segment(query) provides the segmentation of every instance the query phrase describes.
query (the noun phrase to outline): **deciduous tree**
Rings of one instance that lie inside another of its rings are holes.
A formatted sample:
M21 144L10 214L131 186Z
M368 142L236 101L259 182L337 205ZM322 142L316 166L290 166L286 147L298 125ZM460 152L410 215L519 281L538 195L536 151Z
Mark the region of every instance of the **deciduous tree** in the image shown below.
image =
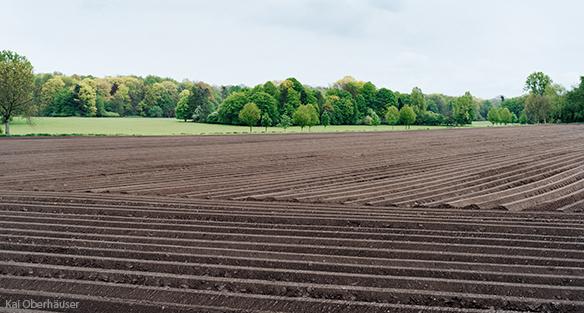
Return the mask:
M34 107L32 101L32 94L34 83L33 67L26 57L19 55L14 52L5 50L0 52L0 118L4 126L5 135L10 135L9 121L16 115L26 115L32 113Z
M499 115L499 109L495 107L491 107L487 114L487 120L493 124L493 125L497 124L501 122L501 119Z
M410 125L414 124L416 120L416 114L414 110L409 106L404 106L400 111L400 122L408 128L410 128Z
M261 111L255 103L247 103L238 114L239 121L240 121L244 124L249 126L250 128L250 134L252 131L252 127L255 126L260 119L261 115Z
M399 123L400 117L400 113L397 107L392 105L387 108L387 109L385 117L387 123L393 127L395 125Z
M181 92L179 96L179 100L175 109L175 114L177 119L181 119L185 121L185 122L190 118L192 117L192 113L190 113L188 100L191 94L189 90L186 89L182 91Z
M304 127L308 126L309 128L319 123L319 119L316 110L313 105L309 104L305 105L302 105L297 108L293 115L294 124L300 126L302 130Z

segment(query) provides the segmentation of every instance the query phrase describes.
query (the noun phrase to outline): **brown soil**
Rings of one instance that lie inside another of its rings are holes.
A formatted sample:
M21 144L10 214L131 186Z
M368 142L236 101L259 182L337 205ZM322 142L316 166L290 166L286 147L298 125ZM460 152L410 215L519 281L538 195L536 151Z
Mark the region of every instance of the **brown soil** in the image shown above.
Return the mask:
M6 299L67 299L81 302L81 312L560 312L584 312L584 125L411 132L204 137L0 138L0 307Z

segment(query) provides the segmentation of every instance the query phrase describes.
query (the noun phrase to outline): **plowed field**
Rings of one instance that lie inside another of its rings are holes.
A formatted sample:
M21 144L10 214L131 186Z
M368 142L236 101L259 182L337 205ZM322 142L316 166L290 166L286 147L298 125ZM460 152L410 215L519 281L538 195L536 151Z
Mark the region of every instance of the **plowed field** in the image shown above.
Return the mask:
M2 308L5 299L65 299L80 302L80 310L44 310L59 312L533 312L584 312L584 125L382 133L180 137L0 138L0 312L13 312Z

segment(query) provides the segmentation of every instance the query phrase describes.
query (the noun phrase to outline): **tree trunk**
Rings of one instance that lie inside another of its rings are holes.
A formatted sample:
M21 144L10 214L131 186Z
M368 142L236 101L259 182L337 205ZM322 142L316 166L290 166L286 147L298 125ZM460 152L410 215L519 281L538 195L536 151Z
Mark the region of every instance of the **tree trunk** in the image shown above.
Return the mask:
M6 136L10 136L9 122L7 119L4 123L4 128L5 134Z
M250 133L252 133L252 126L250 126Z

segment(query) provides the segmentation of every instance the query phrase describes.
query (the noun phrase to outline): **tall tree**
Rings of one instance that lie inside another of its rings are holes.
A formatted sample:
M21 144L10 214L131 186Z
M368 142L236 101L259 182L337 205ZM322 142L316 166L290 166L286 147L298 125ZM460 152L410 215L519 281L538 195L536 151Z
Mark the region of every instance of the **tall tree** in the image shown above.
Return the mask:
M194 122L206 122L209 115L214 111L216 107L214 99L211 88L209 85L202 83L197 83L192 86L190 90L190 95L188 100L189 106L189 111Z
M96 116L97 110L96 103L97 95L94 82L92 79L86 78L81 81L75 86L74 91L74 98L77 105L78 112L77 113L83 116L90 117Z
M257 92L251 91L249 96L250 102L255 103L262 112L269 115L271 121L278 121L279 119L278 108L278 104L277 100L273 96L268 93L261 91Z
M414 110L415 113L418 114L427 110L426 101L425 102L425 97L421 89L417 87L414 87L410 95L410 105Z
M261 125L265 128L265 132L267 132L267 128L272 125L272 120L269 115L270 114L264 113L261 118Z
M400 119L400 114L398 109L396 106L390 105L392 106L389 106L386 112L385 118L387 123L393 127L394 125L398 124L398 123Z
M387 108L391 106L397 106L397 99L394 92L386 88L380 88L377 92L372 106L373 110L380 116L385 116Z
M528 75L526 80L524 90L536 95L543 96L548 88L553 83L550 77L542 72L535 72Z
M584 75L580 79L580 83L577 87L570 91L566 95L566 103L561 113L562 119L565 122L584 122Z
M513 122L513 115L511 111L507 108L500 108L498 113L499 117L501 123L505 124L505 125Z
M524 90L529 92L529 95L526 100L525 107L526 115L530 121L539 123L540 122L546 123L551 113L552 105L550 97L548 93L553 82L550 77L542 72L534 72L527 77L525 84Z
M0 117L2 121L6 135L10 135L9 121L15 116L22 114L26 115L31 114L34 109L32 99L32 92L34 85L33 65L24 57L14 52L5 50L0 52Z
M238 114L239 120L244 124L249 126L250 128L250 134L252 131L252 127L255 126L260 119L261 115L261 111L255 103L247 103Z
M499 109L495 107L491 107L487 114L487 120L493 124L494 125L501 122L501 119L499 113Z
M219 119L220 123L231 124L239 124L239 120L238 115L242 108L249 102L249 98L246 92L242 91L231 93L223 102L222 102L218 109Z
M549 97L544 95L540 95L535 93L530 93L525 102L525 111L527 118L530 123L541 123L539 122L547 123L550 114L551 108L551 103Z
M319 123L319 119L316 110L313 105L309 104L305 105L302 105L297 108L293 114L293 118L294 124L300 126L302 130L304 127L308 126L310 131L311 127Z
M454 104L453 111L453 118L455 123L459 125L471 124L472 122L474 109L473 98L470 92L467 91L463 96L459 97L454 101L453 106Z
M54 76L43 84L40 94L40 101L38 109L37 109L39 114L43 115L48 112L49 108L53 106L56 96L65 88L65 84L63 80L60 76Z
M185 122L190 118L192 118L192 113L190 109L189 108L189 98L191 94L191 93L188 89L184 89L179 95L179 100L177 103L175 110L175 114L177 119L181 119L185 121Z
M404 106L400 111L400 122L408 128L410 128L410 125L414 124L416 120L416 114L414 110L409 106Z

